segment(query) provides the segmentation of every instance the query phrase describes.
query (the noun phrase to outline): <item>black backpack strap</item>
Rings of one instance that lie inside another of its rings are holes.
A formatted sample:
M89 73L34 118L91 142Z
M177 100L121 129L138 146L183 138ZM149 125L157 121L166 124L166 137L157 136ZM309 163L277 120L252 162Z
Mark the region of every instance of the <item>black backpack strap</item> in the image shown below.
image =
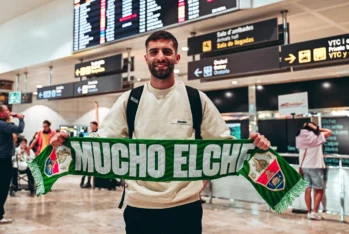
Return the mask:
M195 131L195 139L202 139L201 132L201 125L203 116L202 113L202 107L200 95L199 91L197 89L187 86L186 87L186 88L189 100L191 111L192 113L193 127Z
M141 98L144 87L145 86L141 86L134 89L132 89L129 97L126 109L126 115L127 119L128 129L129 138L132 139L133 134L134 130L135 117L137 112L139 103Z
M141 98L144 87L145 86L141 86L134 89L132 89L127 103L126 111L126 115L128 127L128 131L129 137L131 140L133 135L134 129L135 117L137 112L139 103ZM118 208L122 209L125 197L126 189L126 184L125 182L123 192Z

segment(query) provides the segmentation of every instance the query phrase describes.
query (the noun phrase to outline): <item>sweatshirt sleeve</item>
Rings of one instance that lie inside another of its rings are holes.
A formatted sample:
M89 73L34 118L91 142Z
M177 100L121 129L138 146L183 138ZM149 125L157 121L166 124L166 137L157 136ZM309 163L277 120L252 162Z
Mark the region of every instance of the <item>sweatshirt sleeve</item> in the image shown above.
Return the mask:
M102 123L98 131L98 135L101 137L114 138L128 138L128 129L126 115L126 107L129 96L131 91L127 91L120 96L102 122Z
M235 139L235 137L230 135L230 130L218 110L212 102L207 96L207 95L200 91L200 96L202 104L203 114L203 116L201 128L201 134L203 139Z
M18 134L23 132L24 128L24 121L23 119L19 119L19 122L18 126L14 124L11 124L6 122L0 121L0 132L9 133L7 134L16 133Z

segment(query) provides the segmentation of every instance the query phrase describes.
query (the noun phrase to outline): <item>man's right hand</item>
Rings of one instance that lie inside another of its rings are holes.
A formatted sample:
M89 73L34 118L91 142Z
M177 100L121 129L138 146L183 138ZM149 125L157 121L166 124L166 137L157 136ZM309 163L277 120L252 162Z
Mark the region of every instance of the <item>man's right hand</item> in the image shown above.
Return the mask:
M58 147L62 145L64 141L64 139L69 137L69 134L64 132L60 132L60 133L55 134L52 138L50 142L50 144L54 147Z
M19 119L23 119L24 117L24 115L22 114L16 114L16 116L15 117Z

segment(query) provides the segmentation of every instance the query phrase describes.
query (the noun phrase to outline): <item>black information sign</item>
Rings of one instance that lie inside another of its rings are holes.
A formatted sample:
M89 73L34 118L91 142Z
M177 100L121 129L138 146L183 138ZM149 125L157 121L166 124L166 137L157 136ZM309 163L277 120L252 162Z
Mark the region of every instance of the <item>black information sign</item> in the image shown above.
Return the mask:
M327 154L349 154L349 117L323 117L322 120L322 127L325 128L332 130L332 135L328 138L326 143L324 145L324 153Z
M67 84L62 84L40 88L37 89L37 98L38 100L45 99L52 99L69 98L73 97L73 83L65 83Z
M74 0L74 46L73 50L76 51L117 40L138 34L185 22L189 20L196 20L208 15L227 12L229 10L237 9L237 0Z
M345 34L332 37L325 38L293 44L282 46L281 56L282 60L282 67L289 67L299 65L311 65L319 63L334 61L341 61L349 59L349 34Z
M227 29L204 35L190 38L188 38L188 46L189 48L188 55L191 55L216 51L220 50L237 48L238 47L242 47L274 41L278 41L278 23L276 18L263 21L259 22L236 27Z
M96 79L90 79L79 82L75 82L74 85L74 96L76 97L86 95L92 95L109 93L119 91L122 89L122 81L121 74L115 74L117 75L113 75Z
M31 93L26 93L22 92L21 95L21 104L28 104L32 103L32 93L30 92Z
M81 64L75 64L75 78L83 76L99 76L103 75L104 76L109 74L113 74L121 72L122 58L122 54L121 54L113 56L99 59L97 59L92 61L80 63Z
M278 47L270 47L268 48L260 49L256 50L243 52L221 56L199 60L188 63L188 78L189 80L206 78L204 79L211 79L221 77L247 73L267 72L268 71L277 70L280 68L279 61L279 51Z

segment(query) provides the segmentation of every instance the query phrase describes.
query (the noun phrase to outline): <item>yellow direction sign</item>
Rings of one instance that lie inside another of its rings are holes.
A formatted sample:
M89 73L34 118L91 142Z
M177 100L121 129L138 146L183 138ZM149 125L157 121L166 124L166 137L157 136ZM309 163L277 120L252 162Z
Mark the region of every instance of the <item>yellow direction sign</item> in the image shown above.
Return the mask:
M294 55L290 53L289 56L290 57L285 58L285 61L289 61L289 64L291 64L296 60L296 56L294 56Z

